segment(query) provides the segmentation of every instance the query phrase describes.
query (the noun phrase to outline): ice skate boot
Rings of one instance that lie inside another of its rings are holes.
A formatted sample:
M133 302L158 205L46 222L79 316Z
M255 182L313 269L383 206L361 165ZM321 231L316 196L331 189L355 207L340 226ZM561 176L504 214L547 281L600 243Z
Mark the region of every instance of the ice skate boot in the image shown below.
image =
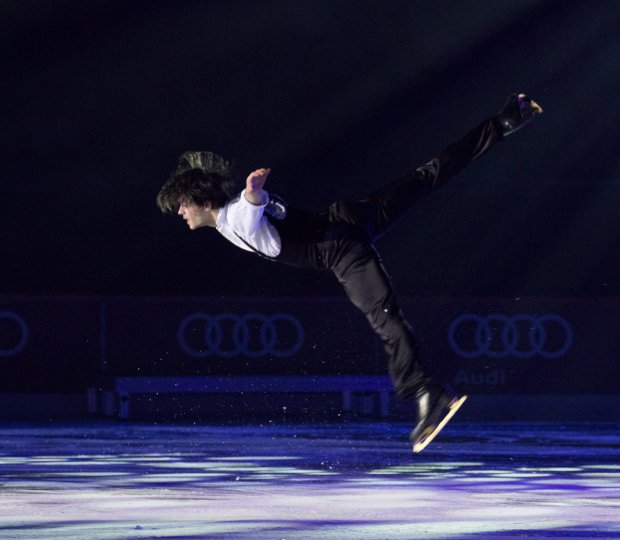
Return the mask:
M428 385L419 390L416 394L416 399L418 406L418 421L415 427L410 434L410 439L413 444L413 452L416 453L420 452L432 441L458 410L467 398L466 394L461 396L457 394L448 386L442 389L439 385Z

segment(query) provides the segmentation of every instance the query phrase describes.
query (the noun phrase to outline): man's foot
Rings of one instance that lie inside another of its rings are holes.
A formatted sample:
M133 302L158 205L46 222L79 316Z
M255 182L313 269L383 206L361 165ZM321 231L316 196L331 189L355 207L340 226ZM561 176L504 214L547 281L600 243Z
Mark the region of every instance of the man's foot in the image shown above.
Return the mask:
M507 136L522 127L531 120L534 116L543 112L543 108L525 94L513 94L509 96L502 110L498 113L498 117L501 127L503 136Z
M410 439L413 444L413 453L421 452L437 435L462 405L467 398L467 395L460 396L447 386L443 389L437 385L425 387L418 391L416 398L418 406L418 422L410 435Z

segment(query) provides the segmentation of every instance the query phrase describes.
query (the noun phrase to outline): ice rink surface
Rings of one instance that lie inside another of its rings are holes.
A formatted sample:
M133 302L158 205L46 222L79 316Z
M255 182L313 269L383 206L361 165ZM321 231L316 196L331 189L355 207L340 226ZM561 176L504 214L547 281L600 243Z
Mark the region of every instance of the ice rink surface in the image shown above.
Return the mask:
M407 438L410 427L400 423L362 422L335 424L260 424L252 426L153 425L99 423L40 426L11 424L2 426L0 441L0 538L26 540L199 539L203 538L266 539L490 539L620 538L620 424L475 424L451 423L422 454L412 455Z

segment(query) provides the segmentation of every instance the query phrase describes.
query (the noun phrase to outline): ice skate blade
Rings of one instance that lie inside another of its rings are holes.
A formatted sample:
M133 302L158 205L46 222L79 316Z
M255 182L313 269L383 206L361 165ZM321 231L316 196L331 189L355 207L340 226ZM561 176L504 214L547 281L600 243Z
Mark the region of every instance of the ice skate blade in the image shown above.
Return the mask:
M425 449L434 439L459 409L463 404L467 398L467 395L462 395L457 401L452 404L449 411L439 424L435 428L429 435L420 442L413 445L413 452L418 453Z
M519 95L518 93L518 98L522 99L528 99L530 107L539 114L543 113L543 109L537 102L530 98L528 98L526 94L522 93L520 93Z
M530 104L533 109L539 114L541 114L543 113L543 109L538 103L533 100L531 100Z

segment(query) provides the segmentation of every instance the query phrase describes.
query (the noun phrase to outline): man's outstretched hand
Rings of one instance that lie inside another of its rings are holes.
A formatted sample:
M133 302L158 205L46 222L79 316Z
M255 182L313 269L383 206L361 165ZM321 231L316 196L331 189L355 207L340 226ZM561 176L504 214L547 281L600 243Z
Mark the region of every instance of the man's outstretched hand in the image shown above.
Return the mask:
M246 181L245 197L250 203L258 205L264 203L262 192L263 187L271 170L270 168L260 168L250 173Z

